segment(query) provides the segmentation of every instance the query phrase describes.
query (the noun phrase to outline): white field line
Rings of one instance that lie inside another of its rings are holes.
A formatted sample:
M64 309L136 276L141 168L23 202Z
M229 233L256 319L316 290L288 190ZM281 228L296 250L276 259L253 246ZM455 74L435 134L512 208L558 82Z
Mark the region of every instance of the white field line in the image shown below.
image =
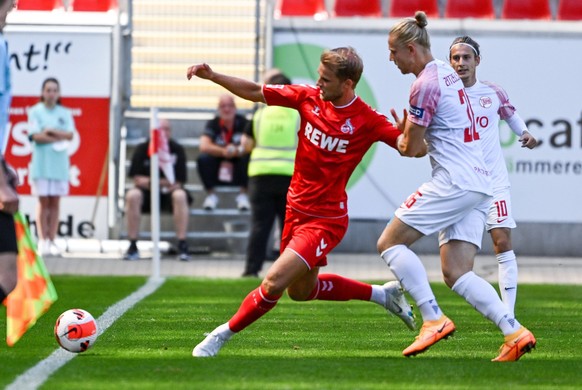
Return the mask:
M59 348L46 358L16 378L5 390L23 390L36 389L42 385L47 379L61 367L78 355ZM128 310L140 301L156 291L164 282L165 278L151 278L142 287L127 297L108 308L97 320L100 335L106 331L110 326Z

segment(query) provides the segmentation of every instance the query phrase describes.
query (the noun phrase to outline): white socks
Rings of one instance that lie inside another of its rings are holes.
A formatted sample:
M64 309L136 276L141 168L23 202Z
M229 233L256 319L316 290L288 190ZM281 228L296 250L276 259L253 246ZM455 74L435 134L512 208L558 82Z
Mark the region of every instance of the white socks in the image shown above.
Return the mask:
M470 271L459 278L451 289L461 296L480 313L500 328L504 335L509 335L520 329L520 323L511 316L506 306L499 298L494 288L487 282L472 271Z
M378 285L372 285L372 292L371 296L370 301L378 304L382 306L385 306L386 302L386 293L382 286Z
M221 339L228 340L236 333L232 331L231 332L228 322L217 327L212 333L220 335Z
M443 314L439 307L434 295L430 287L427 274L424 266L416 254L404 245L395 245L382 252L381 256L394 274L400 282L402 286L412 297L415 301L424 321L431 321L438 320Z
M517 292L518 269L517 265L516 256L512 250L496 255L498 263L498 280L500 292L503 301L508 308L511 316L514 317L514 309L516 300Z

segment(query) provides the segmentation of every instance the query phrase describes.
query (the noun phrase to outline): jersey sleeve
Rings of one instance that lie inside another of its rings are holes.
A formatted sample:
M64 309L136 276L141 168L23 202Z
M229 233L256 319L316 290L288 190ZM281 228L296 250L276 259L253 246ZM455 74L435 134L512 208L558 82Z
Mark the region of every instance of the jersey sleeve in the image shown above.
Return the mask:
M440 87L436 78L424 78L422 79L417 79L413 84L411 88L409 103L409 112L408 119L413 123L423 127L428 127L436 111L437 105L440 95Z
M280 106L298 109L300 103L310 94L318 93L318 89L315 87L304 85L275 85L265 84L263 87L263 95L267 104L270 105Z
M395 125L391 123L385 115L376 112L377 114L376 120L374 125L375 129L378 134L378 140L385 143L393 148L397 150L397 139L402 133Z
M508 95L504 89L500 85L490 82L483 82L487 85L494 90L500 102L498 113L501 119L505 120L513 116L516 111L515 107L510 103Z

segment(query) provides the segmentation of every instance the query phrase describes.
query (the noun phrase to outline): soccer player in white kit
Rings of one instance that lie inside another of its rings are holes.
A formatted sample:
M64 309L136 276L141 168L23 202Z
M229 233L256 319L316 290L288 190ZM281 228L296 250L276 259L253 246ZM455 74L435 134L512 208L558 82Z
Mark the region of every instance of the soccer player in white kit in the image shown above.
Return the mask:
M511 236L511 231L516 225L511 209L510 184L506 165L500 144L499 133L499 119L505 120L513 132L518 136L522 146L531 149L537 145L537 140L528 132L526 124L509 101L509 97L503 88L496 84L477 80L476 69L481 60L479 44L467 35L455 39L450 46L450 63L461 79L464 85L475 115L477 131L480 135L486 165L491 169L493 184L493 201L490 206L487 218L486 229L491 235L499 269L499 287L503 302L508 306L511 315L513 316L517 293L517 282L518 268L515 254L512 249Z
M423 326L415 341L402 352L406 356L412 356L425 351L438 341L451 335L455 330L455 325L441 310L432 291L422 262L409 246L422 237L438 231L442 269L445 283L500 329L506 338L495 361L515 361L535 346L536 341L532 333L524 327L512 316L491 285L472 271L475 254L480 247L486 217L492 198L491 173L484 161L478 133L474 127L474 114L461 80L449 64L434 59L431 53L429 36L426 30L427 20L425 12L417 11L414 18L403 19L390 30L388 42L390 57L403 74L413 73L417 78L411 87L408 114L399 122L399 128L404 127L404 135L398 146L402 154L414 157L427 143L432 169L432 179L422 185L400 207L378 240L378 250L386 263L415 301L423 319Z

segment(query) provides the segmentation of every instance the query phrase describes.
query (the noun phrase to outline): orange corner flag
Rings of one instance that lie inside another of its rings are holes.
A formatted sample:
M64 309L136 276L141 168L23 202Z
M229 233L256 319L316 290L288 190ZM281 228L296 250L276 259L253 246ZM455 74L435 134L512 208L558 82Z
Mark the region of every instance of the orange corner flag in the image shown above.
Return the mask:
M57 299L57 294L43 261L36 251L36 245L30 233L27 222L20 211L14 215L18 245L17 267L18 273L17 287L8 295L5 301L7 309L7 336L6 341L9 346L13 346L36 322L50 307Z

